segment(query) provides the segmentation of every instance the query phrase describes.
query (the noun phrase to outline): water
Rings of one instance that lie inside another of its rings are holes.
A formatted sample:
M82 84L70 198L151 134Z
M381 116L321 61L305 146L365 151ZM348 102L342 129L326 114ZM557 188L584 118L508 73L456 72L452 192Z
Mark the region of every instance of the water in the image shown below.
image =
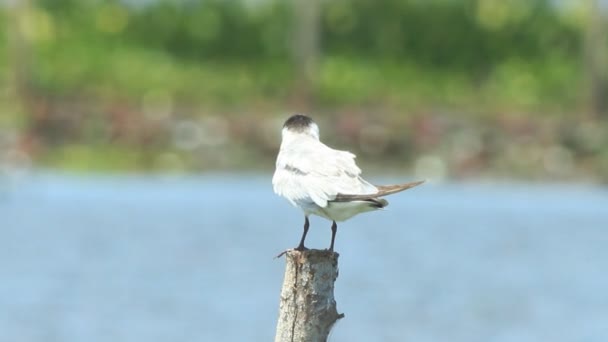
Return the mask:
M0 341L105 341L266 341L273 340L284 261L272 258L283 249L297 245L304 217L288 203L272 194L269 177L252 176L168 178L148 176L82 177L41 174L23 180L17 185L0 191ZM393 196L387 211L364 214L339 226L336 247L340 254L340 276L336 284L337 309L347 315L334 329L331 341L608 341L608 190L589 186L505 184L499 185L452 184L428 185ZM312 218L308 246L324 249L329 243L330 223L319 218Z

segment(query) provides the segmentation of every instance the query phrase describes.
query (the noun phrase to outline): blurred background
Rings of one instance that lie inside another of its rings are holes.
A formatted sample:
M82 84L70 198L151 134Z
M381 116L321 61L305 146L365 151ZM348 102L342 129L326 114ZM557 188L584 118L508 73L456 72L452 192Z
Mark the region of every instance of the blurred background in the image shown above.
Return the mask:
M428 179L428 184L394 197L387 212L363 215L340 226L337 242L342 264L337 286L338 310L347 313L332 337L337 341L608 341L608 275L605 271L608 237L608 2L597 0L288 0L0 0L0 340L14 341L271 340L274 332L284 262L271 257L298 242L303 215L272 193L270 181L284 120L296 112L307 113L319 123L322 140L334 147L354 151L366 177L377 183ZM329 241L329 222L313 219L309 247L325 248Z

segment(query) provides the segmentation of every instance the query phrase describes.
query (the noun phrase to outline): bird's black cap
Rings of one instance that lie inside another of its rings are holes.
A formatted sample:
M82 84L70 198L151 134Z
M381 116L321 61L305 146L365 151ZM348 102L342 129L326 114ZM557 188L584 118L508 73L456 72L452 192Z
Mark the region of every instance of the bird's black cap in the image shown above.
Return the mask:
M284 123L283 127L293 131L301 132L306 130L309 126L315 122L309 117L301 114L297 114L292 116Z

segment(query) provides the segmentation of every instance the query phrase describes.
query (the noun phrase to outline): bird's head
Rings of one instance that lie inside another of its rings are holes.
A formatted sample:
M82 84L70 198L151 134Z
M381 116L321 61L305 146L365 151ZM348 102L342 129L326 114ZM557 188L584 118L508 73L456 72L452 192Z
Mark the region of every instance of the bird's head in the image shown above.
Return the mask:
M282 133L283 139L294 136L301 135L308 135L319 141L319 129L317 125L310 117L300 114L296 114L292 116L284 123Z

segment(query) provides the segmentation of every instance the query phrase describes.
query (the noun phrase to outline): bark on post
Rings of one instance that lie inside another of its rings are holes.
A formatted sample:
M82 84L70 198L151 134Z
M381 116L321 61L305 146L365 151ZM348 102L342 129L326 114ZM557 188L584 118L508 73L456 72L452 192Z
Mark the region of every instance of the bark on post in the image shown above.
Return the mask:
M304 251L288 250L286 254L286 269L281 294L279 316L275 338L275 342L326 342L330 332L336 321L345 315L338 314L334 297L334 283L338 275L338 258L339 254L324 250L310 250Z

